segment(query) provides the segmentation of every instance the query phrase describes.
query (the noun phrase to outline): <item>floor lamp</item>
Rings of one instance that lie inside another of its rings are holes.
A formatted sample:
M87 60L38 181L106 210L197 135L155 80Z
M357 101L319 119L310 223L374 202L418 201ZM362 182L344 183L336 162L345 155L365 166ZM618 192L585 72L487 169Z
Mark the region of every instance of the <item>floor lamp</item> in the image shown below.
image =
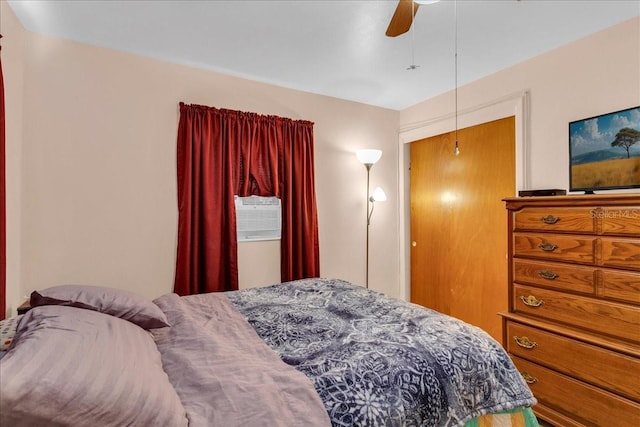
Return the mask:
M386 196L382 188L378 187L375 189L373 193L370 193L370 171L372 166L381 158L382 150L372 149L357 150L356 155L359 161L366 167L367 173L367 185L366 189L367 193L366 232L366 267L365 280L366 288L369 288L369 229L374 207L376 201L382 201L386 200Z

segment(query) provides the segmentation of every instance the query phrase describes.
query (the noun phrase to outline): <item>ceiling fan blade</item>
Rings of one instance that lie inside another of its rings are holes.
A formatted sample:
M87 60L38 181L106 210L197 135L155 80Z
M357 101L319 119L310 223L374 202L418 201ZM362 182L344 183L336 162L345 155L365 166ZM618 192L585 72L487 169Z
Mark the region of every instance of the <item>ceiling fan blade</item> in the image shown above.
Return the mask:
M399 0L396 8L386 32L386 35L390 37L395 37L405 33L410 29L413 22L413 19L420 5L412 0Z

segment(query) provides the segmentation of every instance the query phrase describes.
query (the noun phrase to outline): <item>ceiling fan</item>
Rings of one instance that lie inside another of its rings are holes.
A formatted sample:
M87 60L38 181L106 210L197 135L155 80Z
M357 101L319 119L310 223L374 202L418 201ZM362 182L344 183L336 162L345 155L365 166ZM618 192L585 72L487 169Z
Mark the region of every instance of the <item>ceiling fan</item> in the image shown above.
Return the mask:
M398 4L385 34L390 37L395 37L405 33L410 30L414 18L420 5L436 3L441 0L398 0Z

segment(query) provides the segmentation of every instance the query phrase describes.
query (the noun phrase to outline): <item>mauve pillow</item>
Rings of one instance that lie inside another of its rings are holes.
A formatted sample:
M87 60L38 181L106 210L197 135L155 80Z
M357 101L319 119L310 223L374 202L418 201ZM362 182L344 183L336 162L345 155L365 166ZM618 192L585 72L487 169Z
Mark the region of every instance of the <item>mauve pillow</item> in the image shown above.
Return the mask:
M32 292L30 299L31 307L47 305L59 305L77 307L97 311L127 320L145 329L150 329L170 326L165 315L158 306L151 301L137 294L124 290L97 286L75 285L63 285Z
M188 423L185 410L163 367L160 354L150 332L122 319L94 311L64 306L41 306L31 310L20 320L12 347L0 361L0 426L95 427L151 426L172 427L187 427Z

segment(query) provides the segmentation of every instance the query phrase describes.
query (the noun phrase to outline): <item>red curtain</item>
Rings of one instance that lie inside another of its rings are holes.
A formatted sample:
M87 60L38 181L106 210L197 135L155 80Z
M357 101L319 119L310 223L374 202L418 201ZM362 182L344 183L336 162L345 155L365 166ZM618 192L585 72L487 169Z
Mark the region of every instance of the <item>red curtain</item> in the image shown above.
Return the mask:
M319 255L319 246L316 203L315 199L314 144L313 127L302 122L284 121L282 128L282 133L279 139L280 143L280 190L282 210L281 271L281 281L286 281L309 277L318 277L320 272Z
M5 116L4 93L4 88L1 57L0 55L0 320L5 318L6 310L6 191L5 148ZM0 34L0 39L3 37Z
M234 196L276 196L281 198L283 227L281 243L281 280L285 281L319 276L319 253L313 161L313 123L251 113L181 103L177 145L178 210L179 214L176 271L174 291L180 295L238 289L237 241Z

